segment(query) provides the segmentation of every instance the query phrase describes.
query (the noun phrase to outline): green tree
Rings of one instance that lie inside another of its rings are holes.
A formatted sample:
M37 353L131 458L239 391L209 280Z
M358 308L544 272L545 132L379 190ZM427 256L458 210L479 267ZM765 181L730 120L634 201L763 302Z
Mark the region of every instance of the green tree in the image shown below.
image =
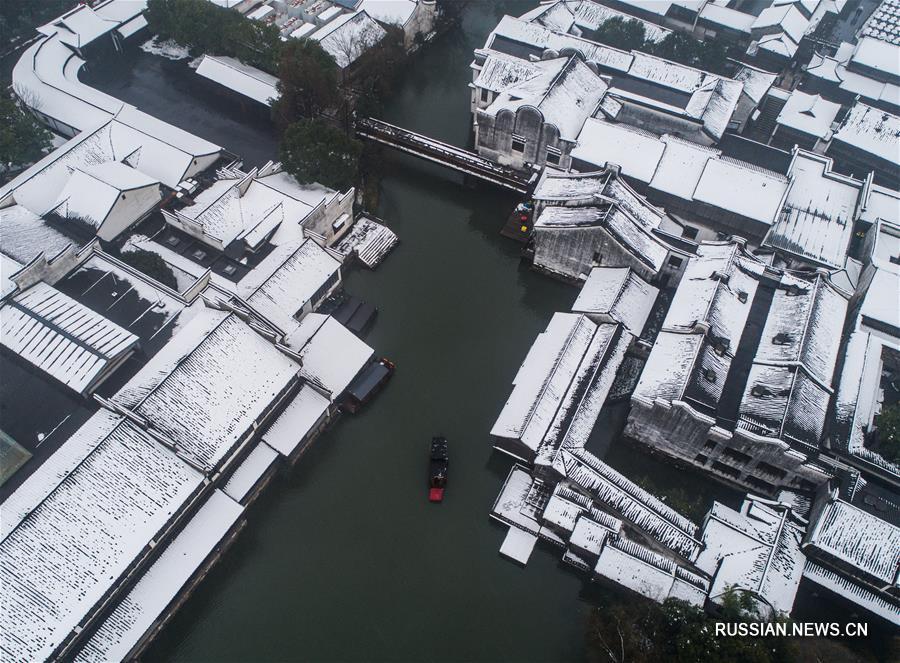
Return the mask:
M145 15L152 31L164 39L171 39L195 52L236 57L245 63L272 73L277 71L282 43L278 28L273 25L251 20L235 11L218 6L206 0L150 0Z
M589 621L587 637L588 650L594 660L618 663L657 663L661 661L676 663L730 663L737 661L752 663L773 663L793 660L788 649L791 641L781 638L722 637L715 634L715 619L699 608L677 599L667 599L662 605L643 600L624 602L618 605L592 611ZM736 614L731 611L724 621L747 621L743 610ZM735 598L737 605L743 604L743 599Z
M317 42L306 39L302 40L292 39L283 47L278 68L280 97L273 106L273 115L279 126L286 127L297 120L317 117L321 113L338 105L341 98L338 86L338 74L336 62Z
M878 452L887 459L893 462L900 462L900 403L895 403L884 407L875 420L875 425L878 435Z
M157 254L153 252L141 249L131 249L119 253L119 257L122 261L174 290L178 290L177 280L172 270L166 262Z
M303 119L288 126L283 135L280 147L280 157L285 169L299 181L304 183L317 182L331 188L345 190L356 183L362 144L322 119Z
M621 50L641 49L644 45L646 37L644 25L641 21L615 16L600 24L592 37L600 42Z
M44 152L51 145L51 134L39 124L31 114L23 112L13 100L4 97L0 102L0 166L15 168L35 162L43 156Z
M679 32L671 32L661 42L654 44L646 44L644 49L660 57L693 67L716 73L725 73L727 65L727 49L724 43L717 39L709 39L700 41L687 34Z

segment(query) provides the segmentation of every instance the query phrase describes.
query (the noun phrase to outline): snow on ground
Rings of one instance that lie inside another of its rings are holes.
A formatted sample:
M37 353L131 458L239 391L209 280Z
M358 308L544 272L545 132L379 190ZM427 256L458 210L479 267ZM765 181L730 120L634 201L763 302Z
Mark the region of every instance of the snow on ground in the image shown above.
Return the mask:
M190 57L190 52L186 47L182 46L171 40L160 41L158 37L154 37L141 44L140 48L145 52L175 61L185 59Z

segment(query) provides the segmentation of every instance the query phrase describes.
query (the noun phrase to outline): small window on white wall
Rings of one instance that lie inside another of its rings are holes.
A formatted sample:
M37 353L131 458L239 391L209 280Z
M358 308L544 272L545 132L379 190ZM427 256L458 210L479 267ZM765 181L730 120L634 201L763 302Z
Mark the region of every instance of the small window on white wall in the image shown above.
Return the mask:
M525 146L525 137L513 134L512 141L512 151L520 153L524 152Z

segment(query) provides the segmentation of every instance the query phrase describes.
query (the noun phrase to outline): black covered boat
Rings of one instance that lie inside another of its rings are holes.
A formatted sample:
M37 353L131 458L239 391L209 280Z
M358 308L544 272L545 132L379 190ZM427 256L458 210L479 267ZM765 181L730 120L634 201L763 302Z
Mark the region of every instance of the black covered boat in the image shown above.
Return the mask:
M448 468L449 462L447 440L443 437L438 436L432 438L431 445L429 472L429 501L434 502L441 502L446 485Z

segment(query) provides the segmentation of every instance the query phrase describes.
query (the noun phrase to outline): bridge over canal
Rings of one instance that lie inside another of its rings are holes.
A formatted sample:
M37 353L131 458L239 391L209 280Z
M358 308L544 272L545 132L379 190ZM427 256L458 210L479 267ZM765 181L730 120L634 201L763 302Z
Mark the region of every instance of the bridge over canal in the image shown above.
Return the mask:
M356 126L356 133L359 137L375 141L396 149L507 189L526 194L537 178L537 173L529 176L491 161L472 152L373 118L358 120Z

